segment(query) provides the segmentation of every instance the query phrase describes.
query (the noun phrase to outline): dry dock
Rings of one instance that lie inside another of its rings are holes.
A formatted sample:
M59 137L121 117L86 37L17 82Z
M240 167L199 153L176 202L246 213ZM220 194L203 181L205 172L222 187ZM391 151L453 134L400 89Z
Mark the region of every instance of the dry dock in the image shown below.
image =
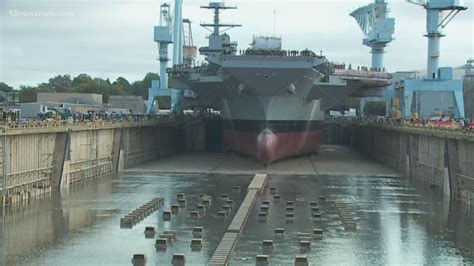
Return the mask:
M265 170L249 158L231 154L205 153L189 153L171 156L127 170L120 176L112 175L71 186L66 193L52 193L52 196L36 200L27 205L16 205L3 208L1 227L2 242L0 246L5 264L40 265L79 264L94 265L99 264L130 265L133 254L145 253L150 264L170 265L174 253L185 254L187 265L208 265L220 244L228 240L224 235L231 233L240 235L226 254L229 265L255 265L256 255L267 255L270 264L291 265L297 256L305 256L310 263L323 262L330 265L339 263L376 264L474 264L474 242L473 213L460 203L451 202L438 190L410 180L388 167L364 158L347 147L330 145L323 147L320 154L281 161ZM156 197L164 197L164 206L145 218L130 229L121 229L119 222L123 216ZM250 205L244 204L249 186L256 171L268 174L266 184ZM163 250L155 249L155 239L164 231L176 230L176 239ZM241 232L228 231L243 205L251 207ZM202 201L202 193L211 199L211 203L197 220L188 217ZM178 202L178 197L184 197L187 203L166 222L162 213ZM193 227L202 227L201 248L197 250L190 247ZM356 230L346 230L344 215L350 215L356 224ZM156 235L154 240L145 238L144 231L147 226L155 227ZM310 234L309 248L301 247L299 234ZM228 203L230 199L232 204L225 218L218 215ZM273 240L273 250L264 248L262 244L264 240ZM258 218L264 204L268 212L265 221ZM274 228L284 228L284 235L275 235ZM335 202L345 207L347 214L336 208ZM315 229L321 230L322 236L313 235ZM285 216L292 211L294 220ZM293 202L292 207L287 206L288 202Z
M28 265L97 264L130 265L132 257L140 258L145 253L149 264L170 265L173 258L186 260L186 265L251 265L267 262L271 265L290 265L297 262L332 264L474 264L474 215L472 211L472 150L473 140L468 136L421 130L358 125L331 125L326 142L346 145L324 145L319 153L279 161L267 167L258 164L254 159L232 153L206 152L207 128L198 123L188 126L156 123L97 124L10 129L2 133L2 178L4 203L0 225L0 261L7 265L16 264ZM163 205L151 207L150 202L159 197ZM132 221L129 226L122 221Z

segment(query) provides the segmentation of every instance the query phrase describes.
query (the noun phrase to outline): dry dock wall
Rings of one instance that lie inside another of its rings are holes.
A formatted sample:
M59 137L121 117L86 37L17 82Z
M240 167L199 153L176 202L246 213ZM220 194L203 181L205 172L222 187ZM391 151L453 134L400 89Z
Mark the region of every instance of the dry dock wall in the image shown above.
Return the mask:
M138 122L136 123L110 123L66 126L62 125L52 125L37 127L4 129L0 136L0 177L0 189L2 193L2 202L6 204L20 202L58 190L69 187L70 185L119 171L125 168L164 156L181 151L185 147L182 143L183 129L172 125L161 125L155 122Z
M474 204L474 136L446 131L420 129L414 128L392 127L361 125L345 126L351 130L351 140L352 146L366 156L378 161L395 169L409 177L433 187L439 188L446 196L459 200L469 205Z

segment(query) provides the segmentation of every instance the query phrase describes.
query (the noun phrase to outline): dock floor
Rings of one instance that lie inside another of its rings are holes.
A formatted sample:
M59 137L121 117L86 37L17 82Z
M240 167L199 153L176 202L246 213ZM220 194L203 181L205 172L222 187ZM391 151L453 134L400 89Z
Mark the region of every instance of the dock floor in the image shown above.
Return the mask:
M318 154L308 155L281 160L274 163L267 167L263 166L253 158L248 157L232 153L188 153L165 158L126 170L125 174L156 173L182 173L205 174L209 173L222 174L253 174L257 172L265 172L269 174L304 175L326 175L330 176L337 175L383 176L400 176L399 173L383 165L362 157L356 152L345 146L327 145L323 145Z

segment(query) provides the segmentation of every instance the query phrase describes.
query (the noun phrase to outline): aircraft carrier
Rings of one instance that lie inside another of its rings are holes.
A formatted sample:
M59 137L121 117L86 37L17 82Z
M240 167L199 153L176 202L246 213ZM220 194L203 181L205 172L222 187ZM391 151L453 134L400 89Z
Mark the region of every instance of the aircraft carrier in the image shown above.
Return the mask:
M208 62L198 67L187 64L178 65L169 71L172 87L178 89L190 89L198 95L193 104L213 108L220 111L224 122L224 145L226 149L255 157L265 165L283 158L316 152L323 141L322 124L327 109L343 104L347 96L362 93L378 93L379 88L390 83L390 74L379 72L346 70L330 62L321 52L317 53L307 49L302 51L290 50L282 50L282 38L259 36L254 36L250 48L238 51L236 42L232 42L230 36L220 30L242 26L234 24L223 24L220 20L220 11L237 8L227 6L223 3L215 2L201 8L214 10L214 23L200 25L212 31L209 37L209 46L198 49Z

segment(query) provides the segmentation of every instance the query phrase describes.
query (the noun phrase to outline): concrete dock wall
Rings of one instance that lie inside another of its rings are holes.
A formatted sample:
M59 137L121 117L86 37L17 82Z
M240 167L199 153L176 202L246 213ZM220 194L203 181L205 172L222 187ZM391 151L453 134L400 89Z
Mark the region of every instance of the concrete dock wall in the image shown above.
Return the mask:
M447 196L470 205L474 203L474 136L457 133L412 128L390 127L362 125L352 125L352 146L366 156L378 161L395 169L411 178L441 190Z
M173 125L161 125L156 122L74 125L73 126L59 125L45 127L4 129L0 136L0 189L2 193L2 203L7 204L25 201L31 198L47 194L53 191L62 189L74 184L116 172L138 164L180 151L183 147L182 140L183 130Z
M351 137L352 137L351 133L351 128L350 126L338 123L325 123L323 127L324 133L324 138L323 142L324 144L335 145L350 145L351 143Z

